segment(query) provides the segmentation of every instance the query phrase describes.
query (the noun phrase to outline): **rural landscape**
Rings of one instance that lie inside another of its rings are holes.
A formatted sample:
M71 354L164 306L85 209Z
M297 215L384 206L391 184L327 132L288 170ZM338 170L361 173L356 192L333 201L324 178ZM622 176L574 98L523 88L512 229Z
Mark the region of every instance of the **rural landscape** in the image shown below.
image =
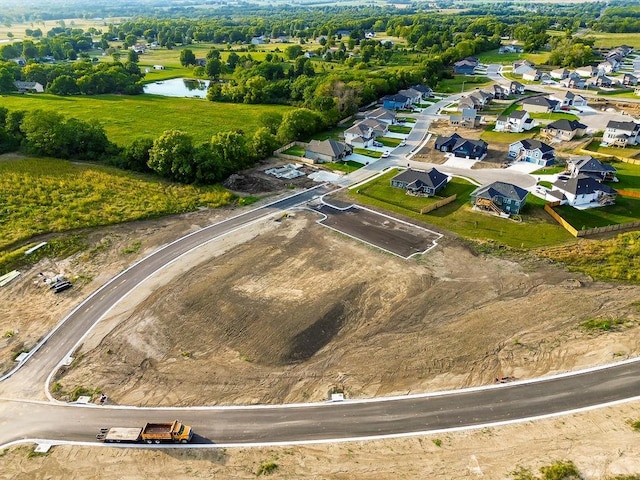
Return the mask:
M637 369L640 345L640 8L633 2L319 2L112 2L7 0L0 13L0 407L0 464L3 478L346 478L640 479L640 410Z

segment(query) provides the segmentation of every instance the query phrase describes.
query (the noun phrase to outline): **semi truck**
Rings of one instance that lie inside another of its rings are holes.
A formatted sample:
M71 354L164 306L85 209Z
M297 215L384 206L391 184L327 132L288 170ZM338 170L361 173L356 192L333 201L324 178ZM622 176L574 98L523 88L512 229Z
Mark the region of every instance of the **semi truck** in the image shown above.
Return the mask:
M101 429L96 438L107 443L132 443L145 442L149 444L158 444L162 442L187 443L191 441L193 436L193 432L190 426L185 425L176 419L175 421L164 423L147 423L142 427L114 427Z

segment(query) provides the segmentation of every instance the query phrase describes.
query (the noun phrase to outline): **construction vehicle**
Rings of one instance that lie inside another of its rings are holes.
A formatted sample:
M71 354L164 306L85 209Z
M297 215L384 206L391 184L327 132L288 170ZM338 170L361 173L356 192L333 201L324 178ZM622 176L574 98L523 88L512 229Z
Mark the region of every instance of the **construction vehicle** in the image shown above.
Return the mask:
M114 427L101 429L96 438L107 443L130 443L145 442L149 444L158 444L162 442L185 443L190 442L193 436L193 431L190 427L177 420L176 421L164 423L146 423L144 427Z

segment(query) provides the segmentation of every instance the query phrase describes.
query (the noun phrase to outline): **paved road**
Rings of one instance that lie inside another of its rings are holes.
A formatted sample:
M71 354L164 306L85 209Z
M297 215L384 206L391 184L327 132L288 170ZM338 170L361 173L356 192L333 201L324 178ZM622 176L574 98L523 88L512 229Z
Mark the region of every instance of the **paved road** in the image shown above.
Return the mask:
M640 396L640 363L634 362L595 372L523 384L507 384L449 395L403 397L396 400L318 404L290 407L262 407L187 409L129 409L102 407L73 408L66 406L0 400L0 444L23 438L40 438L87 442L95 441L95 435L102 426L136 426L148 421L166 421L177 418L192 426L198 435L196 443L234 444L315 441L326 439L342 439L413 433L482 425L552 414Z
M94 441L98 429L107 426L136 426L148 421L163 421L178 418L193 426L201 443L244 444L258 442L293 442L370 437L473 426L557 413L640 396L639 363L629 363L598 371L532 383L507 385L446 395L407 397L396 399L289 407L279 406L271 408L249 407L242 408L148 409L72 406L26 400L45 397L43 388L48 375L58 367L61 357L67 354L99 318L130 291L155 272L182 255L211 240L250 223L302 203L329 191L328 187L321 186L213 225L166 246L124 272L73 311L19 369L3 379L0 388L0 445L14 440L40 438L55 440ZM422 142L431 120L440 108L454 99L450 98L423 111L405 147L397 148L390 157L368 165L345 179L350 183L390 166L411 163L405 156ZM437 166L447 173L473 177L485 184L497 173L513 175L514 184L534 180L529 175L501 170L471 170Z
M64 320L45 342L31 351L31 355L0 384L0 395L10 395L20 398L45 398L44 385L49 374L54 371L65 354L70 351L90 328L121 299L147 278L182 255L214 239L257 220L306 202L314 197L329 192L331 188L319 186L268 205L247 212L207 227L162 248L122 273L87 299L70 314Z

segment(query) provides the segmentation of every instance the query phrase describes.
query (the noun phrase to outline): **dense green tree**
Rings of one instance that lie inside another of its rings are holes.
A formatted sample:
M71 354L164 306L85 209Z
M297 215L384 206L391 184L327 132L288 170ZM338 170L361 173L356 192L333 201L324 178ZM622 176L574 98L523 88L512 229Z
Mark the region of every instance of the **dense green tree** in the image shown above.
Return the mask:
M317 113L311 110L304 108L299 108L285 113L277 134L277 138L280 143L285 144L289 143L295 140L300 140L313 134L323 128L323 124L321 116Z
M155 139L149 153L149 159L148 166L154 171L166 178L184 183L192 183L196 178L196 170L194 162L194 156L195 150L192 138L189 134L183 131L175 130L168 130Z
M73 95L79 93L79 89L76 80L72 76L68 75L61 75L53 80L47 89L49 93L60 95Z
M123 151L121 157L121 161L118 166L125 169L141 172L146 172L150 171L149 165L150 151L154 144L154 140L150 138L137 138L128 146Z
M253 156L256 159L260 160L271 156L278 146L278 142L274 134L266 127L260 127L253 135L251 147Z
M258 117L260 124L265 127L275 136L282 122L282 114L275 112L262 112Z
M192 65L196 65L196 57L194 53L191 49L183 49L180 53L180 63L185 67L191 66Z
M20 125L20 131L23 133L26 143L27 150L31 153L61 158L66 151L65 144L64 118L61 114L51 111L33 110L26 113Z

